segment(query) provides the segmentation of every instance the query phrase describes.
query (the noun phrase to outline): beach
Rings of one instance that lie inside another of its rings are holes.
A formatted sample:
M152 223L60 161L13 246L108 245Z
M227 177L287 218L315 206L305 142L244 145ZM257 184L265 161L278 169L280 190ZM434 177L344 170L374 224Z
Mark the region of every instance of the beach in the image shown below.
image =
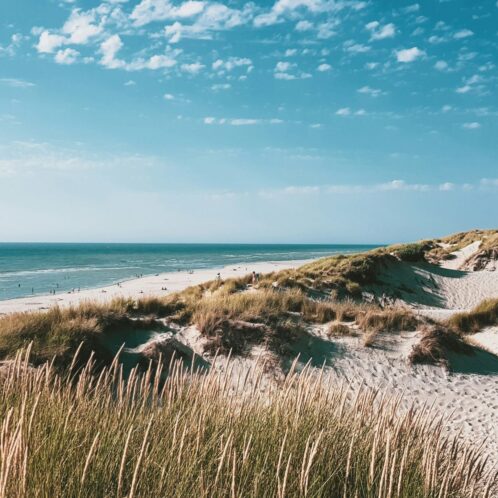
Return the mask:
M54 306L64 307L77 305L85 301L107 302L115 298L123 298L138 299L150 296L162 296L180 291L190 286L196 285L218 278L218 273L221 279L244 276L255 272L259 274L263 274L286 269L296 268L313 260L293 260L291 261L278 261L243 263L234 264L218 268L170 272L130 279L111 285L89 289L73 290L54 294L39 295L0 301L0 315L19 312L46 310Z

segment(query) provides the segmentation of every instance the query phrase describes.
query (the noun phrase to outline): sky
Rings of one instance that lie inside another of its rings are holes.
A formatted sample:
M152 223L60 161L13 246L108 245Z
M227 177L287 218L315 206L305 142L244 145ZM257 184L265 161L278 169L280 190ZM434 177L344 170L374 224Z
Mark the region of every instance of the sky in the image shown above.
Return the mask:
M335 0L216 1L212 0L1 0L0 5L0 241L367 243L384 243L432 237L479 227L498 227L498 2L445 0L410 2Z

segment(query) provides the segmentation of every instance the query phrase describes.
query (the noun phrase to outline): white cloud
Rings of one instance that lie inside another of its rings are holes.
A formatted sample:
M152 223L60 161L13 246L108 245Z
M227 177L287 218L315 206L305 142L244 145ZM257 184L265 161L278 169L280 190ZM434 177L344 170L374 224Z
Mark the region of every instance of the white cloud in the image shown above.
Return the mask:
M190 74L197 74L206 66L198 62L194 63L186 64L182 64L181 67L182 71L186 72Z
M393 23L386 24L382 26L378 21L372 21L366 25L366 29L370 31L371 35L370 40L380 40L394 37L396 33L396 29Z
M344 48L347 52L355 54L365 53L369 51L370 51L370 47L366 45L355 43L351 40L344 43Z
M396 57L398 62L405 63L412 62L421 57L425 55L425 52L421 50L417 47L413 47L408 49L403 49L395 52Z
M0 176L6 176L11 177L27 175L68 174L80 171L117 168L121 171L126 168L141 168L144 164L157 162L155 158L133 155L114 155L92 154L78 147L72 148L57 147L49 143L29 141L15 141L1 146L2 152L0 159Z
M226 60L218 59L212 64L212 69L219 71L221 70L230 72L237 68L245 67L249 73L253 69L252 60L248 58L236 57L230 57Z
M301 32L309 31L313 29L313 23L309 22L311 21L304 20L302 20L298 22L295 27L295 30Z
M232 87L231 86L229 83L226 83L222 84L213 84L210 88L214 91L224 90L228 90Z
M192 24L181 23L177 21L164 29L164 33L171 43L176 43L183 37L198 39L211 39L213 31L229 30L247 23L251 19L253 14L254 4L247 3L242 10L233 9L220 3L205 3L205 6L200 14Z
M448 68L448 64L446 61L442 60L439 60L435 63L434 68L440 71L443 71L447 69Z
M492 179L484 178L480 180L480 185L483 187L498 187L498 178ZM498 4L497 2L497 6L498 8Z
M60 31L56 33L45 30L39 30L34 27L31 33L40 35L36 48L39 53L52 53L64 45L70 44L74 44L78 45L87 44L90 40L103 32L103 26L100 24L96 24L98 9L92 9L88 11L83 11L80 9L73 9L69 17ZM58 55L59 60L65 60L63 54ZM70 60L69 55L66 60Z
M35 84L31 82L28 81L15 78L0 78L0 83L14 88L30 88L35 86Z
M482 125L478 122L467 122L462 125L463 128L468 130L472 130L479 129L481 126Z
M339 116L349 116L351 113L351 109L348 107L344 107L346 108L341 108L337 110L335 114Z
M79 9L74 9L69 18L65 23L61 31L69 37L66 43L79 44L86 44L90 38L94 37L102 32L102 26L94 24L96 20L95 11L93 10L87 12L83 12Z
M426 191L430 190L430 186L426 184L412 184L408 183L403 180L394 180L389 182L377 185L373 188L378 191Z
M474 35L474 34L471 30L467 29L463 29L461 30L456 32L453 36L455 39L462 39L467 38Z
M239 118L237 119L233 119L229 121L229 124L233 126L241 126L254 125L258 124L262 121L258 119L251 119Z
M281 80L293 80L297 79L296 76L292 75L292 74L276 72L274 75L275 78Z
M71 64L75 63L79 55L80 55L79 52L71 48L65 48L67 49L60 50L59 49L55 56L55 61L59 64L71 65Z
M15 55L16 49L20 46L22 42L25 37L19 33L14 33L10 38L10 43L5 46L0 45L0 57L6 55L11 57Z
M455 184L450 182L446 182L439 185L439 190L444 191L451 191L455 189Z
M478 84L482 83L483 79L480 75L476 74L468 78L464 78L464 84L456 89L456 93L464 94L474 90L478 90L483 88L483 86Z
M152 56L148 59L138 59L133 61L128 64L122 62L122 67L130 71L138 71L144 69L155 70L171 68L177 64L177 61L169 55L157 54Z
M382 90L369 87L370 86L363 86L356 91L359 93L369 95L373 97L378 97L378 96L383 94Z
M401 10L406 14L417 12L420 10L420 5L417 3L410 5Z
M339 22L335 20L333 21L329 21L322 23L318 25L317 38L322 40L326 40L330 38L336 34L337 33L333 30L339 23Z
M318 71L321 72L327 72L331 70L332 68L332 66L331 65L326 63L321 63L317 68Z
M260 14L254 18L254 25L257 27L263 27L272 25L281 22L287 18L293 19L300 13L306 11L313 15L336 12L348 7L354 10L360 10L366 7L367 3L362 1L351 2L327 0L277 0L270 11Z
M183 19L192 17L202 12L207 2L190 0L182 3L178 6L173 5L170 0L142 0L134 9L131 13L130 18L136 26L142 26L155 21L159 21L171 19Z
M464 94L469 92L473 88L469 85L464 85L462 86L457 88L456 91L457 93Z
M53 53L55 49L59 48L61 46L65 43L66 39L64 36L53 34L48 31L43 31L40 35L39 41L36 47L39 53Z
M284 121L278 118L267 119L249 118L225 118L205 117L203 120L204 124L211 125L226 125L239 127L242 126L252 126L256 125L265 124L275 125L282 124Z
M288 62L280 61L276 63L275 70L277 72L286 72L293 68L295 65L295 64Z
M444 113L450 112L453 108L452 106L448 105L443 105L441 109Z
M448 40L447 38L443 36L431 35L428 39L429 43L434 44L439 44L447 42Z
M368 184L335 184L320 186L315 185L289 186L280 189L268 190L260 190L257 195L265 197L271 197L291 195L321 195L325 194L334 195L347 195L371 193L377 193L384 194L387 192L412 192L417 193L440 192L450 192L457 189L464 190L473 190L476 186L485 189L498 187L498 179L481 179L478 184L456 184L452 182L445 182L438 184L410 183L400 179L384 182L386 183Z
M123 46L123 44L119 35L116 34L111 36L101 43L100 48L100 52L102 55L100 62L100 64L110 69L114 69L122 67L125 65L123 61L116 58L117 53L120 51Z
M286 61L278 61L274 69L274 75L275 79L292 81L291 80L312 78L312 75L308 73L299 72L296 74L297 65L293 63Z
M163 98L168 101L170 101L175 100L175 99L174 95L167 93L163 95Z

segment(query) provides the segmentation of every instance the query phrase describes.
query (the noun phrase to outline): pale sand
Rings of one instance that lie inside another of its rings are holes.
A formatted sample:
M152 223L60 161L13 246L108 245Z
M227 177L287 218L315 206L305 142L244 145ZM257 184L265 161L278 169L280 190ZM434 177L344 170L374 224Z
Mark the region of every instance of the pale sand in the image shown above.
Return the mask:
M463 266L467 259L477 252L481 244L481 241L477 241L465 247L460 250L453 252L454 259L446 260L441 262L440 266L447 269L452 269L456 270Z
M8 300L0 301L0 315L17 312L44 310L57 305L63 307L74 305L87 301L106 302L118 297L138 299L149 296L160 296L183 290L188 287L216 279L219 272L222 279L244 276L254 271L260 274L298 267L312 260L294 260L289 261L246 263L239 263L221 268L196 270L192 273L187 271L162 273L154 276L149 276L128 280L122 283L98 288L84 289L79 292L64 292L54 295L33 296Z
M481 444L494 463L498 466L498 358L486 354L460 358L455 362L456 371L450 373L440 366L412 366L408 361L409 352L419 338L416 332L387 333L379 335L373 347L365 348L360 337L328 338L326 333L329 323L311 328L312 337L293 345L290 354L299 354L301 367L313 356L313 366L321 368L324 364L323 381L348 385L351 399L359 388L378 390L380 395L401 397L401 408L431 406L435 416L443 416L446 420L444 430L454 436L461 435L467 441ZM229 359L220 355L213 364L213 358L202 353L206 339L194 326L176 330L173 335L207 362L213 368L226 374L234 386L249 379L246 389L252 389L257 378L259 390L277 387L284 377L283 371L272 362L270 368L262 368L261 364L272 359L271 353L260 346L255 347L248 356L239 356ZM155 337L152 341L160 340L170 332ZM250 375L259 368L261 375ZM487 365L488 373L483 371ZM493 332L498 336L498 329Z
M472 342L481 346L487 350L498 356L498 326L484 328L482 331L472 335Z
M327 325L311 327L312 338L303 340L293 346L292 354L300 354L303 363L313 356L315 366L325 365L324 378L349 384L353 392L361 386L378 390L394 396L403 395L402 407L430 405L437 413L449 419L444 429L455 435L461 433L465 439L479 443L485 440L484 447L494 462L498 462L498 358L484 352L468 357L460 357L455 360L456 372L450 373L440 367L423 366L413 367L408 363L408 355L419 338L416 332L381 334L372 349L364 347L360 338L329 339L326 335ZM485 298L498 296L498 271L462 272L446 266L436 273L430 271L430 266L405 264L398 267L396 274L386 274L386 287L404 285L411 290L406 296L406 302L421 313L443 319L456 312L470 309ZM165 294L215 278L220 270L222 278L240 276L254 271L261 273L300 266L304 261L279 263L240 264L219 270L173 273L133 280L122 284L121 288L114 286L58 296L47 296L0 302L0 312L6 312L45 308L55 304L75 304L85 299L106 300L119 296L138 298L145 295ZM259 345L247 356L228 359L221 355L211 367L227 373L234 383L240 382L257 365L271 358L271 354ZM214 359L202 353L206 339L194 326L155 333L148 342L158 341L172 335L202 358L209 365ZM491 327L475 335L474 340L490 351L498 353L498 327ZM284 373L273 364L273 368L264 369L261 390L279 383ZM460 251L453 263L461 264L478 249L478 244ZM147 343L134 349L141 351ZM160 291L165 285L168 291Z

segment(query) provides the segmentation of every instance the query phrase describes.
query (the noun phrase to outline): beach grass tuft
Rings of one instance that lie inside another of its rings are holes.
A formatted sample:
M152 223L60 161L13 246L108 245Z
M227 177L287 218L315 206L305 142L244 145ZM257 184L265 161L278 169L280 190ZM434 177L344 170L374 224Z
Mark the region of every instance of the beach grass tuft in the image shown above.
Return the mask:
M498 323L498 298L494 299L489 299L482 302L477 306L468 312L457 313L448 319L447 323L450 328L462 333L476 333L485 327L494 325Z

